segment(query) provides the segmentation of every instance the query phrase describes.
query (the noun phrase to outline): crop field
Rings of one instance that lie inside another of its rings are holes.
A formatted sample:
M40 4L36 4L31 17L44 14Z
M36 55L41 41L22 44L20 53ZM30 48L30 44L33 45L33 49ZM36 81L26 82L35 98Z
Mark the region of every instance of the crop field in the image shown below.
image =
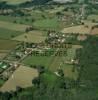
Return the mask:
M76 26L65 28L61 31L64 33L74 33L77 34L75 33L85 34L89 34L90 32L90 28L86 28L85 26L81 25L80 26Z
M9 40L0 39L0 50L13 50L11 49L15 48L15 46L20 42Z
M45 38L45 34L44 36L42 30L41 32L39 31L32 31L28 33L25 33L14 38L12 39L14 40L27 42L32 43L32 42L37 43L44 41L46 37Z
M8 40L0 39L0 59L1 59L6 56L9 52L15 48L18 43L18 42L10 40Z
M0 21L0 28L3 28L15 31L25 32L25 30L28 26L29 25L24 25L12 23L3 21Z
M24 66L20 66L13 74L5 84L1 87L0 91L4 91L3 92L12 90L15 91L17 86L22 87L23 88L32 86L32 79L33 79L38 76L38 73L36 69L35 71L35 69Z
M72 33L77 34L75 33L86 34L90 34L91 32L91 30L92 26L97 25L97 23L93 23L90 21L83 21L85 22L84 25L73 26L71 27L65 28L61 31L64 33Z

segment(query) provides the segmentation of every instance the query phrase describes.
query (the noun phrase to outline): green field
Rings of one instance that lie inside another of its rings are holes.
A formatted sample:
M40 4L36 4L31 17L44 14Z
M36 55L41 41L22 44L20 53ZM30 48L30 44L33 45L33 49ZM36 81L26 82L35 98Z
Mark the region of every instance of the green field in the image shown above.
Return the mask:
M24 42L26 42L33 43L31 42L36 43L44 42L45 38L46 40L46 35L45 37L46 33L43 31L30 31L30 32L22 34L22 35L17 36L14 38L12 39L14 40Z
M4 21L0 21L0 28L2 28L16 31L25 32L25 29L29 26L27 25L23 25L9 22Z
M15 41L9 40L0 39L0 50L10 50L14 49L19 42Z
M8 29L0 28L0 38L5 39L11 39L17 36L22 34L22 32L10 30Z
M57 29L57 30L61 29L61 24L58 20L57 18L51 18L53 19L49 19L39 20L35 21L33 25L37 28L40 29Z
M50 66L48 65L50 65L53 58L50 56L51 57L45 56L30 56L24 60L23 63L27 65L41 65L46 67L46 68Z

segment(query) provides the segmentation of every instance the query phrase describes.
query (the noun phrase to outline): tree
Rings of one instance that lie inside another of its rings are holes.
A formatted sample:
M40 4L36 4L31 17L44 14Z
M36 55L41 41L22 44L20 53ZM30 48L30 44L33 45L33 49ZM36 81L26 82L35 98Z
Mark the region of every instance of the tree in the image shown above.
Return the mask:
M36 85L34 86L39 86L40 84L40 79L41 78L37 77L32 80L32 84Z

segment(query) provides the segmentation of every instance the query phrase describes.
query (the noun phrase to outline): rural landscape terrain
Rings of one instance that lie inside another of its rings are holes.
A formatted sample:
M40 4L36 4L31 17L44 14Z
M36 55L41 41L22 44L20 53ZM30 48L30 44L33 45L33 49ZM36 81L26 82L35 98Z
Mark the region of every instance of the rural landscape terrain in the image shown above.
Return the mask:
M0 0L0 100L98 100L98 0Z

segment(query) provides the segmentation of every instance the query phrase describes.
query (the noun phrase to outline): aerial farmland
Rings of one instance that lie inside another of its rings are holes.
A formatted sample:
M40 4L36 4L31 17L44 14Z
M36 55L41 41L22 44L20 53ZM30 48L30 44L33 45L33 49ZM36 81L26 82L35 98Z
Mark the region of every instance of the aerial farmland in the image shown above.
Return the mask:
M21 99L28 100L98 100L98 94L97 96L98 90L98 49L98 5L97 0L93 1L94 0L0 0L0 100L23 100Z

